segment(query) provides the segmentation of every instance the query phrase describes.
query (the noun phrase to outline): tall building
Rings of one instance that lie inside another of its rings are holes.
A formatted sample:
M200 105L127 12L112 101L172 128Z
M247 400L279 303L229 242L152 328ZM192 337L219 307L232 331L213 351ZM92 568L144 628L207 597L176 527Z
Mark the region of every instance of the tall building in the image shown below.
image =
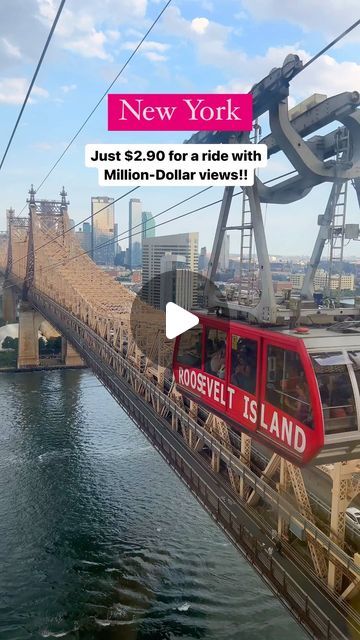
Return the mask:
M203 270L207 269L209 260L208 260L206 247L202 247L200 251L198 267L200 272L205 271Z
M131 236L129 239L128 265L131 269L136 268L141 266L142 252L143 219L142 214L142 204L140 199L132 198L129 202L129 235Z
M190 309L194 307L193 292L194 283L193 278L197 276L187 267L185 255L176 255L171 253L167 253L161 258L160 265L161 272L160 283L160 309L165 310L167 302L173 302L186 309ZM157 285L156 278L153 282Z
M220 253L219 259L218 270L220 271L224 271L228 270L229 266L230 246L230 235L225 233Z
M323 291L327 288L334 290L349 290L353 291L355 288L355 279L353 274L333 274L330 281L330 288L329 285L329 276L328 272L322 269L318 269L315 273L314 280L314 291ZM293 289L300 290L303 286L305 275L301 273L290 274L290 281Z
M114 264L115 251L114 236L115 218L113 198L103 196L91 197L92 232L91 243L92 241L92 255L93 259L97 264L102 265L109 266Z
M198 273L198 233L194 232L151 238L144 238L142 250L143 276L143 285L142 296L148 303L157 308L164 304L164 286L169 292L174 283L177 288L175 298L166 301L185 301L188 308L196 307L197 297L197 283L193 282L193 277L189 283L189 273L179 273L186 272ZM174 277L167 280L164 274L168 265ZM161 288L163 288L163 294L161 300ZM173 272L178 270L180 271L176 275Z
M155 237L155 222L153 217L151 213L149 212L143 211L142 214L142 225L143 223L142 232L142 239Z
M83 250L90 253L91 251L91 246L92 242L91 235L91 226L89 222L84 222L82 230L76 230L75 237Z

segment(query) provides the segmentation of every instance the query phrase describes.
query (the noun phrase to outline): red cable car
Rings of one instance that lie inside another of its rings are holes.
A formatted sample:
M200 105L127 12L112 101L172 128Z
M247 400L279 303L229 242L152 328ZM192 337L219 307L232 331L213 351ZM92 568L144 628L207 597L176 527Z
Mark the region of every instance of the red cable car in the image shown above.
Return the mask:
M177 338L174 353L173 370L177 386L181 393L222 418L233 428L244 432L297 465L303 465L312 460L316 464L332 462L360 457L360 397L359 393L360 371L360 331L355 329L350 333L319 328L284 330L277 328L264 329L214 316L197 313L199 324Z

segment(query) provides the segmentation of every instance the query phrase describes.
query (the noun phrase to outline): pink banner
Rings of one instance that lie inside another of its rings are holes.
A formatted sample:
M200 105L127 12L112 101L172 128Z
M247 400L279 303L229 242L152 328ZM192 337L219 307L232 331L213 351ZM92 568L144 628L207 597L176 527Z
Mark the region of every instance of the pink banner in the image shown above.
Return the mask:
M147 131L250 131L252 127L252 96L248 94L108 94L108 131L132 131L136 130Z

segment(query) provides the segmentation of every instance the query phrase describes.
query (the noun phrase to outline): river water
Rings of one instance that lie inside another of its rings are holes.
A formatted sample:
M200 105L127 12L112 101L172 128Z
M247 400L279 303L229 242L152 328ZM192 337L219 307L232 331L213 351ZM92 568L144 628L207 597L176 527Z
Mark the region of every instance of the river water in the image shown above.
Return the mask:
M232 546L175 475L89 371L59 371L0 375L0 640L21 640L31 638L63 637L85 640L173 640L177 639L242 640L304 640L305 635L248 564Z

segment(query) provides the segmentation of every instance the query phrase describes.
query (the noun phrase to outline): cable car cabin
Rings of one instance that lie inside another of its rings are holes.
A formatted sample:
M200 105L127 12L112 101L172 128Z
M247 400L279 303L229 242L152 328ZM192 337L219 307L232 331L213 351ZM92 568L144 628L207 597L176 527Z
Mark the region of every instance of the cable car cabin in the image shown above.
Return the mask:
M351 335L320 328L311 328L305 334L294 330L263 329L213 316L198 314L200 323L176 339L173 368L178 389L187 397L197 402L222 418L236 430L241 430L297 465L303 465L311 461L316 464L332 462L360 457L360 398L359 393L360 371L360 333Z

